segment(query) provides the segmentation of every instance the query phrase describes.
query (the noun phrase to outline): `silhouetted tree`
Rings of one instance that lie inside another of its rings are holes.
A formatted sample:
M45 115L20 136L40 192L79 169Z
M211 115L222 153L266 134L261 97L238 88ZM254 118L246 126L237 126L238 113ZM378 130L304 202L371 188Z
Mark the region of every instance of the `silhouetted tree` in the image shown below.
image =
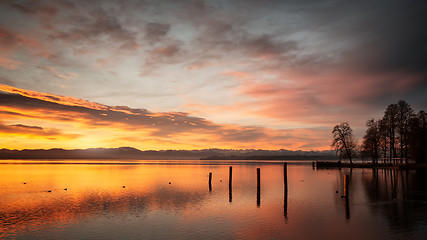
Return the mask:
M408 157L415 159L417 163L423 162L427 162L427 112L421 111L415 115L410 105L401 99L397 104L392 104L387 107L382 118L377 121L369 120L366 125L368 127L363 140L362 153L371 157L374 163L379 161L376 160L382 155L383 159L385 164L387 159L391 160L388 162L396 164L397 157L400 157L401 164L403 159L406 159L404 163L408 164Z
M331 145L336 151L340 156L348 157L350 161L351 165L352 163L352 157L356 148L356 144L354 139L353 137L352 130L350 126L347 122L344 122L340 124L335 126L332 131L333 137L333 141Z
M385 163L387 156L389 142L388 139L388 130L387 125L388 125L384 119L380 119L378 122L379 138L379 147L380 149Z
M419 113L411 118L410 122L409 135L408 133L409 139L408 144L410 155L414 158L417 163L427 163L427 113L421 110Z
M371 157L373 165L374 163L375 165L378 161L379 156L380 152L379 146L381 141L381 137L379 127L379 122L372 119L367 121L366 125L368 128L365 135L364 134L363 140L362 151Z
M402 100L400 100L397 104L397 127L398 133L399 135L398 140L400 147L400 157L401 159L405 158L406 159L406 163L407 165L408 150L408 135L411 118L413 118L414 114L412 109L409 104Z
M387 135L389 146L389 151L390 163L396 156L396 146L395 148L396 140L396 130L397 118L398 108L397 104L392 104L387 107L387 108L384 114L383 121L384 124L387 129Z

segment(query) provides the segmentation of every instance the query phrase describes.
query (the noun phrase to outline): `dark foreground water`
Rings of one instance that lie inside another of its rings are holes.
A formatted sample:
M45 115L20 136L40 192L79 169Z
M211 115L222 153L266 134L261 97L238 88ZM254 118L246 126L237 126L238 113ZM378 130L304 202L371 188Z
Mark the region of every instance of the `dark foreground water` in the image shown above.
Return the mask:
M425 172L412 170L408 171L374 170L368 169L314 170L310 164L289 162L287 171L288 179L288 197L284 193L283 165L279 163L199 161L137 161L132 164L108 161L73 161L63 164L52 162L7 161L8 164L0 164L0 238L9 239L427 239L427 176ZM350 175L349 199L341 198L345 173ZM256 167L261 169L260 190L258 192ZM229 186L229 166L233 166L231 192ZM213 172L211 192L208 185L209 172Z

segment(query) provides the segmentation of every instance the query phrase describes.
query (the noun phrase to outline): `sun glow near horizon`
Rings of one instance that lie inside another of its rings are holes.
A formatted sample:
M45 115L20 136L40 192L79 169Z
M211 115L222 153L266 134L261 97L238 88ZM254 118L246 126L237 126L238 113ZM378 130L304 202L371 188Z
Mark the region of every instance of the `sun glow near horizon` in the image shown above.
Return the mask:
M322 145L325 139L319 139L314 146L312 142L315 134L321 135L322 131L303 129L289 129L283 130L257 126L245 126L234 124L217 124L205 119L191 116L186 113L156 113L141 109L133 109L125 107L112 107L79 99L29 91L8 86L0 85L2 91L1 98L0 115L2 119L0 139L2 140L2 147L12 149L43 149L50 148L81 149L103 147L110 148L114 147L131 146L142 150L193 149L219 148L226 149L267 149L276 150L285 148L289 150L326 150L328 146Z

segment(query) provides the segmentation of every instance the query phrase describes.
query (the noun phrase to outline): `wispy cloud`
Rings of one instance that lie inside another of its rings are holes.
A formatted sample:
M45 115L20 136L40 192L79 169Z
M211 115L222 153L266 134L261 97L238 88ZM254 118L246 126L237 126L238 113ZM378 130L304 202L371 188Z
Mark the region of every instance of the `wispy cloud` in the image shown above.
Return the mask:
M58 78L64 79L64 80L73 78L78 76L78 74L73 72L71 72L67 74L63 74L58 71L55 67L47 66L40 66L39 68L43 69L49 72L54 76Z
M37 126L29 126L22 124L5 125L0 123L0 135L2 139L4 135L8 135L10 137L17 136L27 138L36 138L41 139L38 141L43 141L48 142L52 140L75 139L79 137L79 134L68 134L64 133L57 129L45 129L41 127Z
M0 66L7 69L13 70L18 69L21 64L22 66L22 62L7 58L7 57L0 56Z

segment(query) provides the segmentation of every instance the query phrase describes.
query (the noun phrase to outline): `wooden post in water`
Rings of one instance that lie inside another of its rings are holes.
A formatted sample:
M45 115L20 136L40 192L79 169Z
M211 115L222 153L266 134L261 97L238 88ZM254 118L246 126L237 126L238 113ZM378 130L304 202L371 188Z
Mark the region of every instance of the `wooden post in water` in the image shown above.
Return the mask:
M260 204L260 168L257 168L257 205L259 208Z
M283 168L284 182L284 186L285 196L287 196L288 192L287 176L287 163L285 163L287 162L283 163Z
M343 193L344 198L348 198L349 192L349 175L345 175L344 182L344 195Z
M230 166L229 169L229 187L231 190L232 182L232 166Z
M212 180L212 172L209 172L209 191L212 191L212 182L211 184Z
M287 208L288 196L288 192L287 175L287 164L285 161L283 164L284 186L284 214L285 220L287 217Z
M231 165L230 168L228 179L228 201L231 202L232 202L233 196L232 185L233 187L232 183L233 177L233 168Z
M349 190L350 176L347 174L346 173L344 180L344 192L345 204L346 218L349 219L350 217L349 200Z
M229 169L229 202L232 202L232 166L230 166Z
M315 162L313 160L312 164L312 168L315 169Z

